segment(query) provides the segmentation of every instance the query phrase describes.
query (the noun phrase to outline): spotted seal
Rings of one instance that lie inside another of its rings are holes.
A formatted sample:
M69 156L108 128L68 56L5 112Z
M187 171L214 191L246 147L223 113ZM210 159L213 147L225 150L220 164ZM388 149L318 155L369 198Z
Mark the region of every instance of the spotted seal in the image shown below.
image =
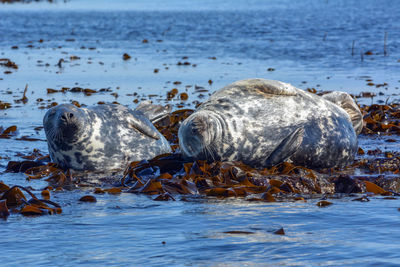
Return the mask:
M121 105L107 104L84 108L79 108L70 104L62 104L49 109L43 118L43 123L51 159L63 167L78 170L103 171L122 168L127 162L149 159L161 154L171 152L168 142L157 130L151 122L158 119L166 110L154 105L146 103L141 105L135 110L131 110Z
M322 97L296 88L289 84L278 81L259 79L249 79L235 82L217 91L181 124L178 135L181 152L185 158L230 161L241 161L253 167L268 167L289 160L295 164L312 168L328 168L338 166L344 166L352 162L358 148L357 135L362 130L362 115L354 100L345 92L333 92Z

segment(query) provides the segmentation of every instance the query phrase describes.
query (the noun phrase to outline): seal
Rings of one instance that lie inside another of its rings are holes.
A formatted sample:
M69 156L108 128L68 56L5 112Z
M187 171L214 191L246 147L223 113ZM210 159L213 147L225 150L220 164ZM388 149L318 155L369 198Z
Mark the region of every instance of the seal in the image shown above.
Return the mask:
M253 167L260 168L273 166L284 161L290 161L294 164L317 169L321 168L342 167L352 162L358 149L357 134L361 132L362 126L362 114L351 96L344 92L333 92L322 97L296 88L289 84L279 81L260 79L249 79L235 82L217 91L181 124L178 134L181 152L185 158L191 159L233 161L240 161Z
M79 108L70 104L62 104L49 109L43 118L43 123L51 159L64 168L70 168L76 170L103 171L123 168L129 162L150 159L160 154L171 152L170 145L163 135L155 128L151 121L158 119L168 112L170 106L164 109L146 102L135 110L131 110L121 105L107 104L84 108Z

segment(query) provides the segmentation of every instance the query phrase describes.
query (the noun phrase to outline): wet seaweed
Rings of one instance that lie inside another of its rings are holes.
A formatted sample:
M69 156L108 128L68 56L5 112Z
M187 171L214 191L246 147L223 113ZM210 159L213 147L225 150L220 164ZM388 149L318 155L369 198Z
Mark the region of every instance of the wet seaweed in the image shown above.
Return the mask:
M40 199L35 196L28 188L21 186L17 185L10 187L2 182L0 182L0 217L6 220L8 216L13 213L21 214L25 216L36 216L45 215L60 214L62 210L60 205L54 202L49 200L50 194L47 189L42 191L42 196L46 199ZM24 190L30 197L29 201L23 192ZM43 192L47 191L47 193Z
M374 134L386 134L384 135L400 134L400 105L396 104L386 105L379 105L375 104L370 106L365 106L361 108L364 116L364 127L362 133L367 135Z
M18 69L18 65L14 62L7 58L0 58L0 66L1 66L14 69L16 70Z

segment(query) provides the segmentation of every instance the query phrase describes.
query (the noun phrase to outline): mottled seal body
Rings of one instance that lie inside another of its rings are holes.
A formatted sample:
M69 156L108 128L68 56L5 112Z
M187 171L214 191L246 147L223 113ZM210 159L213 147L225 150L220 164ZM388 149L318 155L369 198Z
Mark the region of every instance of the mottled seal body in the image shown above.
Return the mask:
M79 108L73 105L67 104L62 104L48 110L43 120L44 127L47 139L50 156L52 160L65 168L69 168L77 170L90 170L102 171L114 169L121 169L129 162L150 159L160 154L171 152L171 148L167 141L157 130L143 112L136 110L131 110L124 106L108 104L85 108Z
M262 79L250 79L236 82L217 91L190 116L183 122L179 130L179 137L181 152L186 158L229 161L241 161L253 167L268 167L290 159L294 164L314 168L328 168L338 166L344 166L352 162L358 148L356 131L360 132L362 128L362 117L357 105L348 94L341 92L334 92L323 97L309 93L282 82Z

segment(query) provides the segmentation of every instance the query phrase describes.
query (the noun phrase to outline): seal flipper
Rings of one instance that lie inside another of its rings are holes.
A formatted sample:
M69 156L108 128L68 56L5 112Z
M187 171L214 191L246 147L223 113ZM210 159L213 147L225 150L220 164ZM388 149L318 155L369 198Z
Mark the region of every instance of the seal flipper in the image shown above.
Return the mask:
M263 166L268 167L273 166L282 162L286 160L296 152L300 146L303 140L304 132L304 127L303 129L302 127L297 129L288 135L275 149L264 162Z
M159 140L160 138L160 137L157 131L154 129L144 121L143 121L139 118L136 117L132 115L133 116L129 116L128 120L128 124L133 128L143 134L154 139Z
M154 123L166 117L170 113L172 109L172 105L161 106L163 105L155 105L150 101L143 101L136 107L135 111L137 111L141 112L145 116L153 123Z

